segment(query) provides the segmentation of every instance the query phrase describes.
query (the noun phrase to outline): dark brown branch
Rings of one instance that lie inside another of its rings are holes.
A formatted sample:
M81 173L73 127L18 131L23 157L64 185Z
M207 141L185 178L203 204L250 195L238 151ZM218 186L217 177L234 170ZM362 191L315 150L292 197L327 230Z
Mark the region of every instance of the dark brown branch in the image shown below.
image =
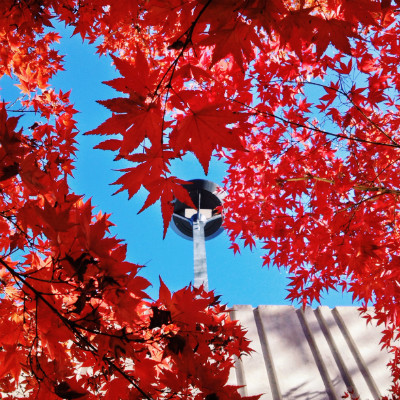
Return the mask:
M165 120L166 112L166 104L168 100L170 90L172 86L172 81L179 61L182 57L188 46L192 41L192 37L194 29L200 18L207 8L211 4L212 0L208 0L192 23L190 27L183 33L177 41L186 35L186 38L178 55L171 65L168 68L162 77L157 86L154 92L154 96L157 96L160 88L165 78L170 74L169 80L166 86L167 89L166 94L164 105L162 124L161 131L161 147L163 144L163 136Z
M272 117L285 123L296 127L308 129L312 131L324 134L328 136L332 136L338 138L369 144L371 144L389 147L396 148L400 148L400 144L385 143L363 139L356 137L349 136L342 134L329 132L321 129L314 126L306 125L301 123L288 120L275 114L260 110L256 107L251 106L239 101L235 99L230 99L230 100L239 104L254 112L256 114Z
M372 192L379 192L373 196L378 196L384 194L391 194L398 195L400 194L400 190L396 189L389 189L384 187L374 186L369 186L365 184L356 184L352 189L357 191ZM333 179L322 178L309 174L303 177L291 178L283 179L279 180L279 183L289 182L302 181L314 180L328 183L333 184L335 183Z
M38 291L28 282L19 274L12 268L0 257L0 264L4 266L16 280L21 282L25 285L35 294L36 298L41 300L61 321L74 335L78 340L80 344L85 346L88 351L92 352L92 354L97 354L98 352L97 348L83 335L76 329L75 323L64 316L44 297L42 293ZM147 400L154 400L147 393L143 391L131 376L130 376L119 367L110 359L104 355L103 359L109 366L110 368L114 369L120 373L120 375L130 382Z
M192 41L192 37L194 29L200 18L205 11L212 2L214 0L208 0L207 2L200 11L196 18L193 21L190 27L182 34L178 40L186 35L186 38L178 55L173 62L168 68L162 77L157 86L155 90L154 95L156 96L163 82L169 73L171 72L171 76L170 76L168 84L165 86L169 89L178 63L181 57L182 57L188 46Z
M354 102L349 95L349 94L342 90L329 86L314 82L302 81L303 84L307 84L322 87L327 90L331 90L343 95L347 98L347 99L357 110L367 121L381 133L391 141L393 145L400 146L400 144L398 143L388 134L378 125L367 116L362 108L356 104Z

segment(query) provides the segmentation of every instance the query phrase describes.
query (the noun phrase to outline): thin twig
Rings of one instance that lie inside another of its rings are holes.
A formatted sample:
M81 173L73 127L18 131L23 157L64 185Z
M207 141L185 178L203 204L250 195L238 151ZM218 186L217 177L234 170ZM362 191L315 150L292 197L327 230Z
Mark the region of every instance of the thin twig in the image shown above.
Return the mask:
M10 273L15 279L21 282L25 285L35 294L36 298L41 300L56 315L67 328L71 330L80 343L86 346L87 350L92 352L92 354L97 354L98 352L97 348L83 335L76 328L75 323L64 316L44 297L42 293L38 291L28 282L19 274L12 268L0 257L0 262ZM103 359L109 366L117 371L127 380L148 400L154 400L147 393L143 391L131 376L130 376L111 360L107 357L103 355Z
M369 186L365 184L357 184L351 189L359 191L365 191L380 192L376 195L385 194L393 194L397 195L400 194L400 190L396 189L390 189L383 187ZM318 177L310 174L308 174L303 177L290 178L284 179L279 179L279 183L289 182L302 181L312 180L325 182L327 183L334 184L335 182L334 180L325 178Z
M273 113L268 112L259 110L257 107L254 107L232 98L230 100L239 104L243 106L257 114L272 117L285 123L294 126L311 130L312 131L320 133L338 138L369 144L371 144L389 147L396 148L400 148L400 145L398 144L385 143L367 140L356 137L347 136L347 135L329 132L313 126L306 125L301 123L288 120Z

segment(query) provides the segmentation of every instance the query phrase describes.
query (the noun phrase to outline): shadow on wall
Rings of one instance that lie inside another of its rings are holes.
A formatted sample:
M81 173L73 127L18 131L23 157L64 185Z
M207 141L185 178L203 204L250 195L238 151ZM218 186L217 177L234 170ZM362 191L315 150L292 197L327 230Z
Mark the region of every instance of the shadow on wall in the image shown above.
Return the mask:
M250 396L263 393L261 400L324 400L331 399L340 400L345 392L351 390L363 400L377 400L383 395L387 395L391 382L390 372L386 365L389 360L389 353L380 350L380 329L366 323L359 315L356 307L338 307L332 310L327 307L320 307L315 310L308 308L304 311L290 306L260 306L254 309L249 305L234 306L231 315L232 319L239 320L248 331L247 337L252 341L253 354L237 361L235 370L230 375L230 384L243 385L242 394Z

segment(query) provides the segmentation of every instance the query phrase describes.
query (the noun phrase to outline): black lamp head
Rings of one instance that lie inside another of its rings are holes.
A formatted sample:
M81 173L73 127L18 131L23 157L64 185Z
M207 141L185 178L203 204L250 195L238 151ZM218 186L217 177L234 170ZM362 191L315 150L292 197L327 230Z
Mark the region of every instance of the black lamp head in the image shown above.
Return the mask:
M223 230L222 223L222 216L217 208L222 206L225 193L214 183L210 181L202 179L195 179L188 181L191 183L183 185L188 191L191 198L197 209L196 210L176 199L175 201L174 212L171 223L172 229L179 235L189 240L193 240L193 231L192 222L200 214L206 221L204 229L205 239L208 240L213 238L220 234Z

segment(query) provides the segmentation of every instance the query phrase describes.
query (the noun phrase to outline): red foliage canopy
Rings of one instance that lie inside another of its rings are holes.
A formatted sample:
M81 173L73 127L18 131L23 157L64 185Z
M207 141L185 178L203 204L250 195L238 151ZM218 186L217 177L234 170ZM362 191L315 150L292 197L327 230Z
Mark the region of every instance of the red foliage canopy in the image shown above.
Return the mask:
M0 298L0 389L11 398L26 394L31 398L228 399L240 398L236 388L225 385L234 357L250 351L242 329L229 319L213 294L189 286L172 295L162 283L158 302L150 303L145 293L148 282L137 274L139 267L125 260L126 246L107 233L110 225L107 214L92 215L92 206L69 189L67 179L73 168L76 128L68 93L57 92L49 86L49 79L63 68L63 58L52 46L60 38L51 25L54 18L74 28L74 33L91 42L98 40L98 53L111 56L121 77L105 83L121 93L120 97L99 102L112 112L111 117L87 134L111 136L96 147L115 152L117 158L133 162L115 183L132 196L143 186L149 193L143 209L160 200L164 221L164 235L171 218L174 198L188 199L179 179L170 174L170 161L192 152L207 171L212 154L224 155L229 167L226 181L225 224L235 250L238 237L252 246L257 238L265 250L264 263L288 269L292 274L289 297L306 305L319 298L322 291L337 287L351 292L363 305L362 313L382 326L382 343L392 351L393 396L400 396L400 347L395 344L400 334L399 210L400 80L398 72L400 24L397 7L387 0L124 0L3 0L0 5L0 75L9 74L27 96L21 102L24 111L34 110L41 122L18 130L18 117L8 115L14 106L4 103L0 112L0 280L2 294ZM367 314L367 305L374 305L373 313Z

